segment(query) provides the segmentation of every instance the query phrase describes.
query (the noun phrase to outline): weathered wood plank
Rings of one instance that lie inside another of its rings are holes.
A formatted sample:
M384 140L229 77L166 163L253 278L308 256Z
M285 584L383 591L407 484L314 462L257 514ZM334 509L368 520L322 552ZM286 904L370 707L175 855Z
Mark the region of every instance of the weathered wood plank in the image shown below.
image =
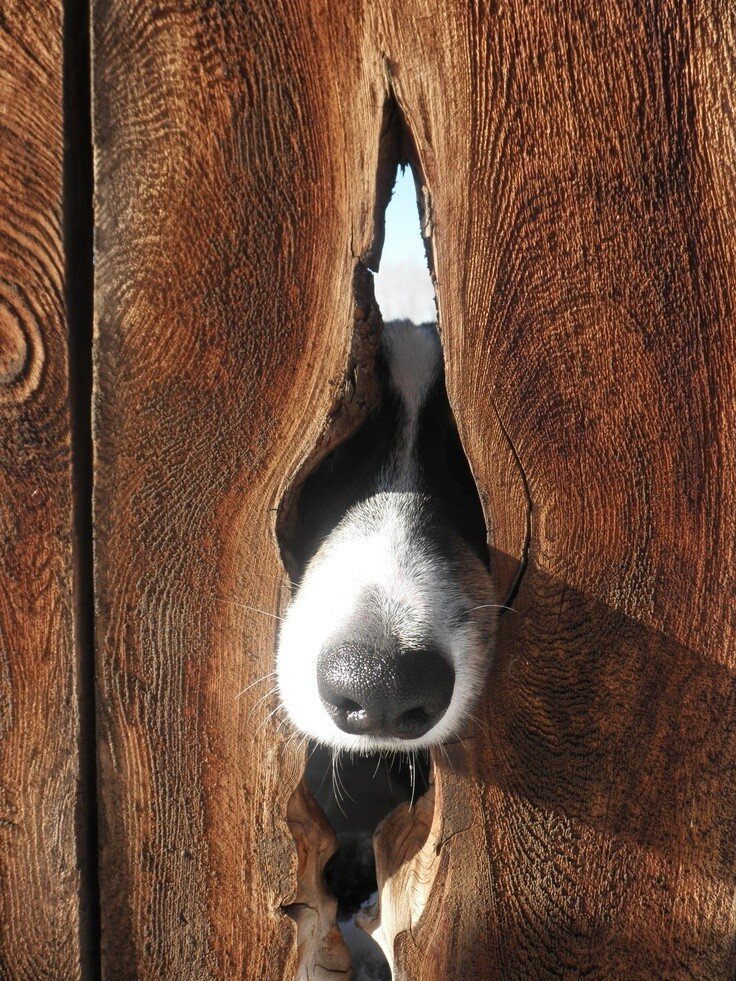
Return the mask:
M358 43L343 22L341 42L308 5L253 4L174 6L100 0L94 5L97 190L96 385L96 584L100 740L102 932L106 976L290 978L297 969L296 930L280 906L289 905L301 931L299 953L309 977L334 976L348 964L320 890L315 855L329 856L330 843L301 792L291 799L301 774L302 755L279 733L270 691L277 609L287 595L273 529L277 506L302 457L312 450L342 383L352 335L354 255L370 243L383 92L360 88ZM346 107L363 107L352 119L341 116ZM377 54L372 74L382 78Z
M0 15L0 500L0 975L5 978L72 978L80 976L80 877L77 836L86 820L79 810L79 669L74 640L70 420L67 395L68 354L64 305L64 264L62 222L62 3L25 0L4 6Z
M481 725L446 760L438 756L435 814L417 813L414 830L397 816L387 825L380 849L384 875L396 871L384 890L385 926L400 978L601 976L730 978L734 972L736 845L736 657L734 647L734 327L736 198L734 194L736 33L733 8L720 4L555 4L542 1L487 6L435 3L386 4L382 40L390 60L395 92L414 134L431 202L441 321L451 395L475 473L486 492L491 526L508 525L496 415L515 450L531 497L531 534L527 567L512 613L505 618Z

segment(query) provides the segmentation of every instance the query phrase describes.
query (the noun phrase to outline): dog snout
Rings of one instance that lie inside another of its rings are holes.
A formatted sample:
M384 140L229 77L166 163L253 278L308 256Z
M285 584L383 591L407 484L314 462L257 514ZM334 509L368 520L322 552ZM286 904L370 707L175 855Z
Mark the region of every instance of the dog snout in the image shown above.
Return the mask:
M322 652L318 660L317 673L319 695L326 710L337 727L348 734L408 740L418 739L431 730L444 714L452 699L455 677L454 670L440 653L431 649L423 649L385 653L355 644L346 643Z

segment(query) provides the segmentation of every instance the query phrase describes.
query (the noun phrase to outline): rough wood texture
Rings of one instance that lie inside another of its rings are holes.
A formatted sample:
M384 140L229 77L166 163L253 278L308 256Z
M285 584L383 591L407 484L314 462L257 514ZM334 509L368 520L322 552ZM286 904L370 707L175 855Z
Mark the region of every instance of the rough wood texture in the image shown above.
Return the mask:
M73 633L70 425L67 397L67 346L64 307L64 261L62 239L62 66L60 2L24 1L3 5L0 15L0 475L0 975L4 978L72 978L80 976L80 878L76 834L85 816L78 814L78 672Z
M532 505L526 574L501 634L498 658L481 718L486 736L469 725L468 742L438 760L439 860L433 837L413 862L419 879L431 860L435 882L423 910L403 897L403 923L390 911L397 977L732 977L736 968L736 700L734 636L734 322L736 197L734 193L736 36L733 7L725 4L554 4L541 1L480 6L436 3L394 7L381 35L391 63L394 90L413 131L431 201L434 251L450 393L496 535L507 535L509 501L499 467L498 418L523 470ZM382 840L382 865L390 866L400 837L394 823ZM420 7L433 30L417 29Z
M361 88L357 43L348 33L330 50L309 9L291 4L213 4L170 6L100 0L94 5L97 189L96 438L96 562L103 962L107 977L286 978L297 972L296 928L282 908L304 900L297 868L308 869L287 827L287 809L301 772L302 755L285 745L269 692L275 634L274 612L286 596L274 531L277 504L304 456L312 451L342 385L354 325L352 228L370 231L383 96ZM311 939L299 944L313 977L329 976ZM317 920L330 933L329 911Z
M477 728L437 760L434 801L389 822L379 843L379 867L385 876L381 930L399 979L560 976L729 977L734 971L736 693L733 634L733 296L736 283L733 78L736 68L734 17L725 4L470 3L437 1L168 5L99 0L95 4L98 187L97 484L96 506L104 959L107 976L288 978L298 970L296 930L279 907L299 902L315 864L297 853L285 820L301 762L271 718L267 682L236 700L237 692L270 670L282 572L274 539L274 509L334 410L350 347L354 263L370 254L384 103L391 88L414 142L433 248L450 395L486 506L503 587L524 569ZM317 948L329 941L329 910L319 909L313 939L300 938L301 961L319 974ZM306 849L326 853L326 837Z
M297 890L294 900L286 909L297 925L297 978L304 979L327 976L336 979L350 977L350 957L336 922L337 901L327 891L323 875L324 866L335 851L335 837L323 813L308 790L305 782L301 782L289 803L287 819L297 847L298 863L296 872Z

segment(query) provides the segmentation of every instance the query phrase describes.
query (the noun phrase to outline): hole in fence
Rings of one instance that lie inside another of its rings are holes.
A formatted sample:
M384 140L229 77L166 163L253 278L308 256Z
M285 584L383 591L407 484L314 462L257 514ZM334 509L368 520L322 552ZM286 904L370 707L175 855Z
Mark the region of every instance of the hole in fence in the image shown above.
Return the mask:
M324 882L338 902L338 920L352 958L355 979L390 978L390 969L378 945L354 925L354 913L377 898L372 836L378 824L401 803L414 803L427 790L430 764L428 748L456 738L484 681L496 610L488 566L487 533L478 492L461 444L445 388L442 355L436 328L434 295L413 173L407 164L415 158L397 107L391 101L386 108L378 173L374 244L358 265L355 278L356 323L344 397L331 418L342 430L324 439L280 505L277 529L285 564L297 586L280 628L277 658L279 697L295 728L311 737L305 779L336 833L339 847L323 868Z
M392 977L389 966L378 944L354 924L357 911L376 902L378 895L372 837L379 823L401 803L412 805L427 789L430 763L428 751L414 752L410 755L375 753L357 756L337 753L311 742L305 777L309 787L324 811L337 837L337 850L324 867L325 884L338 901L338 923L351 956L354 978L375 981ZM386 322L402 321L407 326L435 321L435 298L422 237L414 178L410 166L399 167L385 218L384 240L379 271L374 276L375 298ZM309 479L306 498L323 496L326 475L322 467ZM361 705L346 696L335 700L349 714L361 711ZM364 446L354 446L353 461L371 450L366 440ZM417 716L425 712L417 706L403 714ZM388 431L378 443L395 435ZM386 445L379 451L385 455ZM370 483L370 468L366 476Z
M415 182L411 168L407 166L399 169L390 202L386 210L385 225L385 237L379 269L374 278L375 296L384 321L405 320L418 324L436 321L435 297L427 260L427 255L422 235Z
M430 764L427 752L417 753L413 759L385 754L371 754L351 757L343 753L335 758L330 750L312 744L306 774L308 786L324 811L336 834L337 850L324 867L325 885L338 901L338 924L351 955L354 978L375 981L391 978L390 969L378 944L355 925L354 917L359 910L376 902L378 896L372 838L378 824L401 803L413 804L426 790Z
M379 946L355 925L354 918L359 909L377 901L377 884L372 839L378 824L401 803L412 803L426 791L430 761L426 751L407 756L379 753L347 757L312 742L305 779L336 833L338 849L324 868L325 883L338 902L338 922L351 955L355 978L376 979L391 978L390 969ZM375 298L384 320L420 324L435 321L435 298L422 237L414 177L409 165L398 168L390 201L385 212L384 238L379 271L374 276ZM362 706L345 697L342 704L359 712Z

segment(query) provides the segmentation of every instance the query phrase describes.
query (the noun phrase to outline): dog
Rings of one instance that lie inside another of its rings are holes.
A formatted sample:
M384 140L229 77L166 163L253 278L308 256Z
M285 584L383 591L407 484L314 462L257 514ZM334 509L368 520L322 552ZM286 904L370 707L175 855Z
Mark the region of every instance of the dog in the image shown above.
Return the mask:
M360 753L425 750L459 736L484 686L491 657L498 605L491 576L483 511L446 394L441 345L435 325L395 321L384 326L375 362L380 398L358 431L331 453L305 483L298 505L305 561L300 581L283 619L277 644L277 680L279 699L295 727L323 747Z

